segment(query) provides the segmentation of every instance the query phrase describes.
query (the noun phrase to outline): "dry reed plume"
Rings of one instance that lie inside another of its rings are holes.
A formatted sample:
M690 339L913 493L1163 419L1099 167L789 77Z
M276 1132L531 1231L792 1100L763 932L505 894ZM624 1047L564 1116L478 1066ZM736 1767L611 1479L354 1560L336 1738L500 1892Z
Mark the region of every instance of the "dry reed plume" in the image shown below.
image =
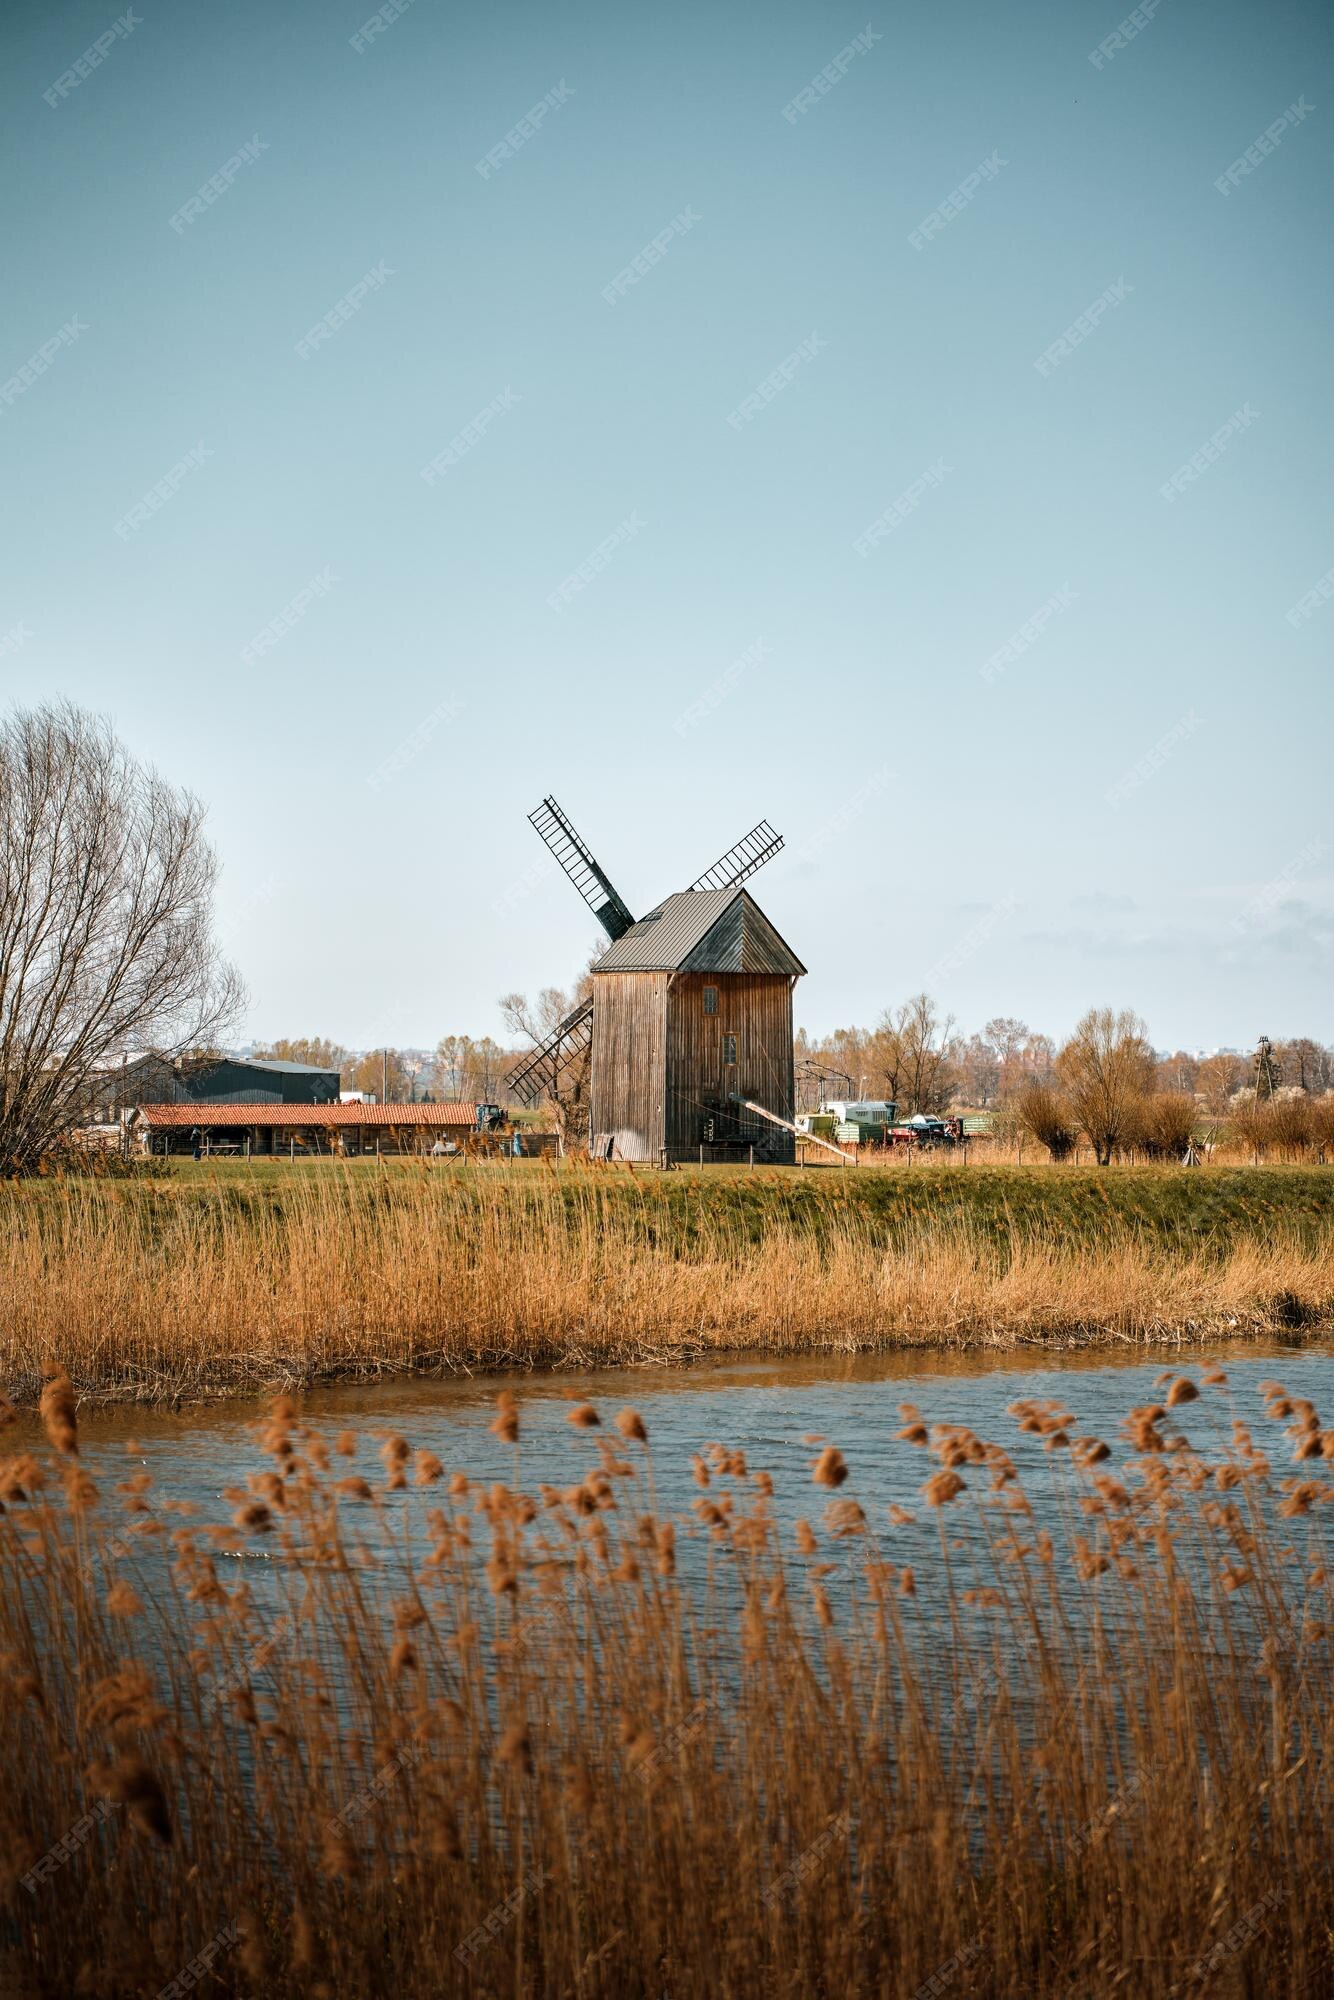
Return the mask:
M902 1450L923 1452L921 1522L939 1526L937 1558L904 1562L908 1510L869 1520L857 1497L856 1456L813 1438L807 1518L780 1530L772 1478L721 1444L697 1460L694 1517L668 1519L654 1506L651 1446L638 1413L571 1412L591 1458L571 1486L523 1490L521 1405L501 1398L495 1450L509 1483L479 1484L397 1437L328 1441L281 1398L260 1430L271 1467L224 1495L231 1521L190 1520L134 1458L113 1506L98 1498L68 1431L55 1464L27 1450L0 1464L0 1754L8 1782L0 1840L0 1989L17 2000L166 1994L311 1995L870 1996L1319 1996L1334 1982L1334 1917L1328 1837L1333 1603L1325 1528L1334 1440L1311 1404L1268 1384L1266 1449L1236 1420L1230 1447L1207 1462L1180 1430L1202 1390L1184 1375L1128 1417L1118 1443L1084 1435L1070 1410L1027 1401L1013 1415L1063 1469L1048 1513L1036 1518L1007 1448L903 1406ZM1231 1394L1211 1367L1202 1394Z
M19 1399L36 1400L42 1356L59 1351L85 1392L168 1398L265 1385L289 1386L359 1371L613 1364L751 1347L782 1351L1106 1337L1132 1341L1307 1324L1334 1311L1334 1183L1299 1171L1186 1177L1161 1170L1115 1175L1121 1207L1109 1206L1106 1178L1047 1170L750 1177L731 1184L528 1171L522 1176L404 1166L380 1174L331 1167L316 1177L151 1184L73 1180L0 1188L8 1253L0 1275L0 1383ZM1176 1201L1156 1222L1154 1202Z

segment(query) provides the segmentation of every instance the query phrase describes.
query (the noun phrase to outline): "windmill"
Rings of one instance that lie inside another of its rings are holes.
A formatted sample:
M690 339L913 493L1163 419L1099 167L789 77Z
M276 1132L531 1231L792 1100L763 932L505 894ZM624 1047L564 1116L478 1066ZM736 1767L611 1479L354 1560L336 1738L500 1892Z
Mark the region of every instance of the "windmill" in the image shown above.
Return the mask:
M528 819L582 900L603 927L613 947L639 926L607 874L554 798L548 795ZM590 999L571 1011L548 1036L513 1069L507 1078L508 1089L528 1106L534 1104L546 1092L556 1089L562 1068L593 1041L595 1001ZM681 895L712 895L737 890L784 847L784 839L763 819L690 884ZM658 921L664 906L658 906L643 922Z

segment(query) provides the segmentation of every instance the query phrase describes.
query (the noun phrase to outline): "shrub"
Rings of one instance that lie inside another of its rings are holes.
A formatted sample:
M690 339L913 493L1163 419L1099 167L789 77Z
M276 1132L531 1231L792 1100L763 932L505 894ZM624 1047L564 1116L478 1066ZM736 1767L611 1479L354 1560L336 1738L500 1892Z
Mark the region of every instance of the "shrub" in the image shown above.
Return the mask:
M1074 1148L1075 1128L1073 1113L1061 1094L1046 1084L1029 1084L1018 1095L1014 1104L1014 1114L1019 1128L1027 1132L1046 1148L1054 1162L1066 1159Z
M1266 1102L1251 1101L1239 1108L1235 1120L1238 1131L1258 1154L1275 1153L1281 1157L1294 1158L1303 1156L1310 1148L1315 1132L1312 1102L1303 1092L1282 1093Z
M1131 1143L1148 1157L1154 1159L1181 1159L1193 1138L1197 1118L1197 1106L1193 1096L1185 1092L1161 1092L1145 1096L1135 1104L1131 1127Z
M1329 1092L1311 1103L1312 1142L1323 1160L1334 1153L1334 1092Z

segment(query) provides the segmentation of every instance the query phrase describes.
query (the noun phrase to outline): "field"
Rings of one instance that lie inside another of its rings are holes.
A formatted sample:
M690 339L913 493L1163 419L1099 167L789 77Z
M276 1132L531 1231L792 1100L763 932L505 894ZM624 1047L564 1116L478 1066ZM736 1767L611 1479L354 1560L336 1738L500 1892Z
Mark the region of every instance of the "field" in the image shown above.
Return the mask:
M1169 1340L1309 1325L1334 1311L1334 1173L1318 1168L903 1167L881 1171L685 1170L668 1175L518 1163L185 1163L129 1179L55 1178L0 1187L0 1223L8 1251L0 1277L0 1384L18 1401L35 1401L42 1358L59 1354L83 1394L173 1399L383 1371L563 1367L682 1359L711 1350Z
M1056 1404L1017 1405L1012 1436L987 1440L905 1407L897 1449L920 1463L921 1503L871 1520L858 1502L857 1450L814 1439L796 1500L722 1441L697 1460L694 1510L670 1518L656 1501L653 1444L637 1414L571 1407L572 1484L529 1490L520 1404L500 1398L491 1476L476 1484L396 1434L332 1436L280 1400L260 1427L261 1469L203 1513L158 1488L139 1444L115 1493L99 1495L78 1454L72 1385L53 1379L43 1409L53 1446L0 1463L0 1764L0 1990L21 2000L221 1993L254 1996L568 1996L686 2000L884 1999L1157 2000L1164 1994L1314 2000L1334 1989L1334 1906L1328 1845L1334 1614L1327 1536L1334 1438L1310 1403L1267 1384L1265 1412L1238 1409L1230 1443L1198 1455L1188 1436L1202 1397L1219 1399L1225 1440L1232 1393L1220 1369L1174 1377L1108 1441ZM1035 1510L1011 1454L1022 1444L1059 1475Z

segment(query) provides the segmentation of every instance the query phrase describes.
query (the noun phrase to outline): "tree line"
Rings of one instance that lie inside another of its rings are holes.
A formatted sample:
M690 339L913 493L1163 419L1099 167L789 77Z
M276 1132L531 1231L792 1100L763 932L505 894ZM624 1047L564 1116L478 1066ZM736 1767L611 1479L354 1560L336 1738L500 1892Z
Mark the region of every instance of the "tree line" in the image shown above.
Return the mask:
M1054 1038L1013 1016L997 1016L966 1036L956 1032L953 1017L941 1015L929 995L922 994L883 1015L874 1029L841 1028L819 1038L798 1030L795 1049L798 1071L806 1070L809 1095L823 1070L848 1081L847 1096L894 1099L905 1114L960 1108L985 1111L1007 1104L1027 1084L1051 1084L1056 1076L1059 1045ZM1256 1055L1227 1051L1199 1054L1180 1050L1162 1055L1150 1051L1156 1089L1193 1095L1210 1115L1222 1117L1239 1107L1239 1095L1254 1088ZM1266 1096L1281 1090L1295 1090L1317 1098L1334 1089L1334 1049L1305 1036L1269 1044Z
M359 1092L387 1102L434 1101L493 1102L503 1100L505 1075L518 1054L487 1036L448 1034L441 1038L432 1056L393 1047L357 1053L332 1040L318 1036L282 1037L253 1047L254 1059L297 1062L339 1072L341 1092Z
M990 1110L1000 1133L1029 1134L1057 1160L1069 1157L1082 1137L1102 1165L1124 1151L1162 1158L1180 1157L1222 1120L1258 1152L1334 1149L1334 1049L1305 1036L1274 1043L1263 1036L1254 1053L1155 1053L1144 1021L1130 1009L1090 1008L1062 1044L1015 1017L998 1016L965 1038L924 992L883 1015L874 1029L840 1029L816 1041L800 1032L795 1045L799 1094L893 1100L901 1117L954 1110Z

